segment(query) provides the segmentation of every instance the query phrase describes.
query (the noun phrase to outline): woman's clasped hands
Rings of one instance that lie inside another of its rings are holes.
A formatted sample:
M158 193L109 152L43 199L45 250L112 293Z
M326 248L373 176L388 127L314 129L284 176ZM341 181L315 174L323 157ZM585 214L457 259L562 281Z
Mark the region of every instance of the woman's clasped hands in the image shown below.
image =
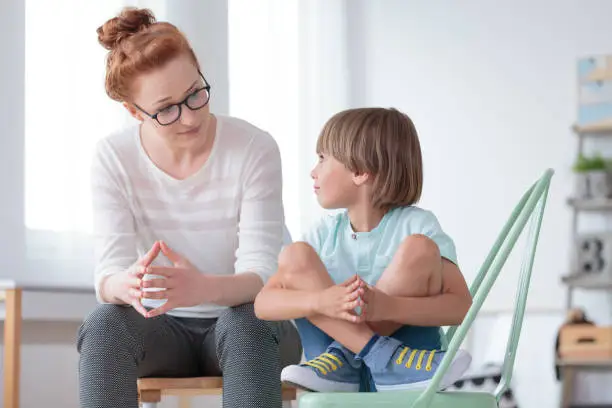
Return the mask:
M122 303L130 305L146 318L158 316L178 307L187 307L196 305L206 302L213 290L211 286L209 276L200 272L182 255L174 251L164 241L156 241L149 251L124 272L109 276L107 286L115 298L119 299ZM166 300L161 306L148 311L141 303L141 299L149 299ZM171 262L172 266L162 266L152 265L154 261L161 252Z

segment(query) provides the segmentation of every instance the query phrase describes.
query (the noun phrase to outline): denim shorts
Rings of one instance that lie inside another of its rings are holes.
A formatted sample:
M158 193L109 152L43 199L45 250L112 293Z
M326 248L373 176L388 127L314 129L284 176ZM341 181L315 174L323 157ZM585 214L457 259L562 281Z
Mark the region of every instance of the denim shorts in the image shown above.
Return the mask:
M415 326L407 325L400 328L390 336L399 340L409 347L416 349L440 349L443 347L440 327L436 326ZM328 335L305 318L295 319L295 321L301 340L306 360L312 360L324 352L334 339ZM365 365L361 375L362 379L360 389L361 392L375 391L374 384Z

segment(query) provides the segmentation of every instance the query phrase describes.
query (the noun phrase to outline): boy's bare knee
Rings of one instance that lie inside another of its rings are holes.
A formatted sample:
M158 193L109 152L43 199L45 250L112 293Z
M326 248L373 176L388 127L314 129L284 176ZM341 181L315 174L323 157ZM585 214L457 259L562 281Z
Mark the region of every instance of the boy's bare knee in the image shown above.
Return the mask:
M405 238L399 246L396 255L399 262L405 265L423 264L429 262L433 264L439 264L441 261L441 257L439 249L437 245L433 240L426 236L421 234L414 234Z
M295 242L283 248L279 255L279 267L286 268L293 268L297 267L300 268L307 265L312 262L313 257L318 257L315 251L308 243L302 242Z
M399 246L394 256L390 270L390 274L383 282L385 287L393 292L401 288L400 291L407 291L397 295L424 296L430 294L437 293L441 290L442 272L442 265L440 253L437 244L427 236L420 234L416 234L405 238Z
M308 244L304 242L295 242L285 247L279 255L278 263L279 269L283 274L285 281L298 277L308 272L313 264L318 258L318 256L313 248Z

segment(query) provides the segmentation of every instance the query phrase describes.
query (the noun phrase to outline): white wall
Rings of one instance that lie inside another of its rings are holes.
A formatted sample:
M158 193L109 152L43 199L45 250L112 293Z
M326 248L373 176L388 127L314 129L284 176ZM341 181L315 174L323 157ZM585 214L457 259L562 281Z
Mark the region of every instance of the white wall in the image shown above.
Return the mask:
M567 272L571 232L571 212L564 202L571 192L571 167L577 144L569 129L576 115L576 58L587 54L612 52L612 4L608 2L539 1L491 2L480 0L461 2L414 2L397 0L348 2L349 45L352 73L353 105L395 106L412 116L421 137L425 164L425 184L422 205L434 210L446 230L455 238L463 271L471 279L523 191L549 166L555 169L537 255L529 301L529 309L522 335L513 384L521 407L555 406L559 395L553 369L553 354L556 331L564 317L565 292L559 277ZM474 331L475 364L503 357L508 317L503 311L511 308L520 258L514 255L490 296L484 308L503 313L481 318ZM591 306L586 311L600 324L610 324L610 298L601 294L577 296L578 304ZM612 398L600 388L580 397L591 399ZM493 335L492 328L504 327L503 336Z
M0 206L0 279L15 271L22 270L24 249L24 209L23 200L24 190L23 186L24 172L22 159L24 148L24 126L25 52L24 48L25 36L23 29L25 21L25 7L23 1L12 1L7 3L3 1L0 16L0 47L3 51L0 60L0 87L1 91L0 104L0 188L2 198Z

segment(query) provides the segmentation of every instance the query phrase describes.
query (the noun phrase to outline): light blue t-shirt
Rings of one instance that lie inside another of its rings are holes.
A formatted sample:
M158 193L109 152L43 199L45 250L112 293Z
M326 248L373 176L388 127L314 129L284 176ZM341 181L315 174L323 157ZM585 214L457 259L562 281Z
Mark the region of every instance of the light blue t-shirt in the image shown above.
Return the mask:
M303 240L313 247L323 262L333 280L336 284L341 283L356 273L370 285L375 285L378 280L391 261L399 246L406 237L415 234L422 234L433 240L438 246L441 256L456 264L458 264L455 245L453 241L443 230L434 214L430 211L414 206L407 206L394 209L386 213L382 220L371 232L354 232L350 223L347 211L323 217L310 231L306 233Z

